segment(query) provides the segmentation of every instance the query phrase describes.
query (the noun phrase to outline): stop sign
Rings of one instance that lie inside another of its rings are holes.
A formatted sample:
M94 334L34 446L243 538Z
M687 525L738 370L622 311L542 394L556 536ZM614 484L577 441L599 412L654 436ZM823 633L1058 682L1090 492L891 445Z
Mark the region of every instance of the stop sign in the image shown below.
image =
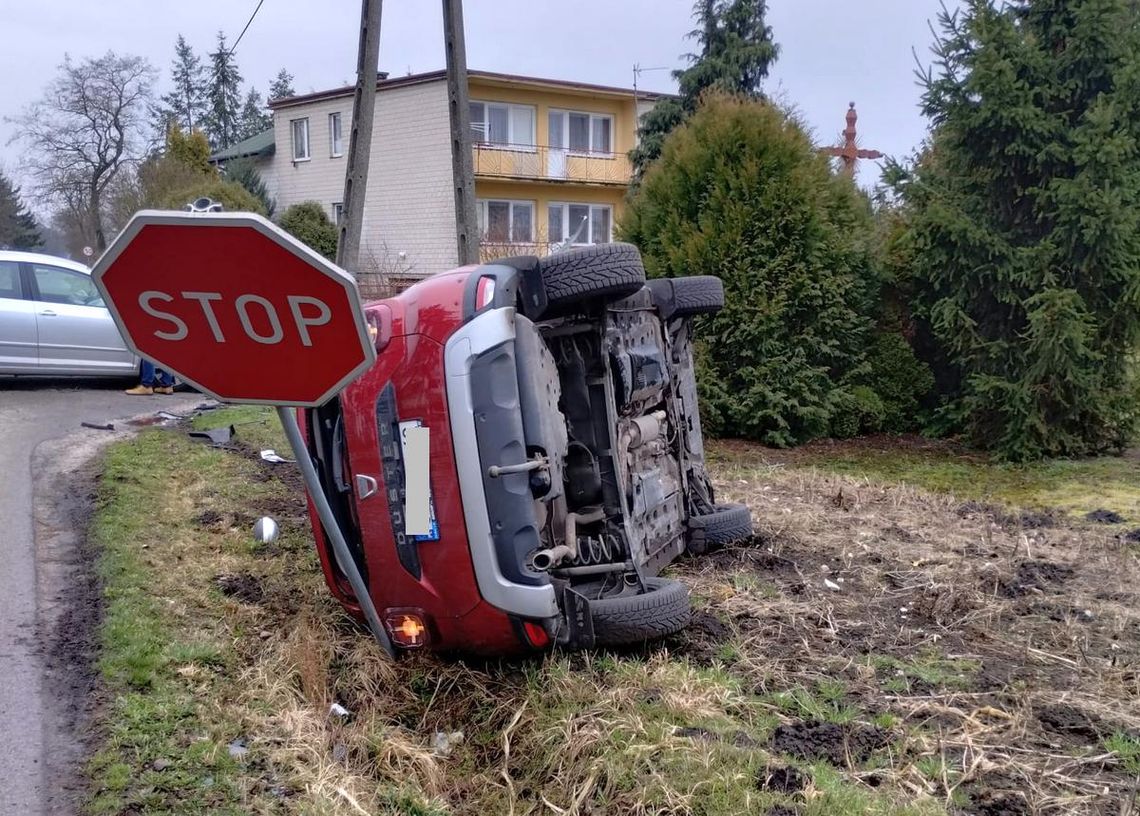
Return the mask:
M349 275L265 219L249 213L194 214L178 212L146 211L138 212L94 266L92 276L130 349L221 401L316 407L329 399L374 362L375 354L355 282Z

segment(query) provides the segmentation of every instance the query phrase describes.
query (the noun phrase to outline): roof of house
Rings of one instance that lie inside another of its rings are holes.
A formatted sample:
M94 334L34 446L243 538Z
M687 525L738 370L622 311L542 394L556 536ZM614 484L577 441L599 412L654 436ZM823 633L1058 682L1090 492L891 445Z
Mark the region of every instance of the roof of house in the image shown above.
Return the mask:
M271 155L275 150L274 130L270 128L264 131L230 146L211 155L209 161L214 162L225 161L237 158L266 156Z
M592 94L631 96L635 94L634 89L608 86L565 80L533 77L485 71L468 70L468 79L479 79L498 83L537 87L555 87L564 91ZM288 97L272 99L268 103L270 108L283 108L351 95L356 91L354 85ZM446 70L429 72L389 78L386 74L380 73L377 83L377 91L413 85L446 80ZM639 90L635 93L638 99L655 100L672 96L671 94Z

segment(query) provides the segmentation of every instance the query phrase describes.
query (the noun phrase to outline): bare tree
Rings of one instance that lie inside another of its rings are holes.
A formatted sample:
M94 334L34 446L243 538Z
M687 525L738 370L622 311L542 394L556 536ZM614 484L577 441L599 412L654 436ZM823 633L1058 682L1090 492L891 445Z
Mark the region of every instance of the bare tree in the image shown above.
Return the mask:
M143 57L119 56L109 50L104 56L74 62L67 55L41 99L27 107L21 115L10 120L17 128L13 141L22 142L27 149L25 164L42 199L67 211L71 221L81 225L86 237L100 253L106 248L103 215L105 195L124 167L139 161L145 149L146 122L156 71Z

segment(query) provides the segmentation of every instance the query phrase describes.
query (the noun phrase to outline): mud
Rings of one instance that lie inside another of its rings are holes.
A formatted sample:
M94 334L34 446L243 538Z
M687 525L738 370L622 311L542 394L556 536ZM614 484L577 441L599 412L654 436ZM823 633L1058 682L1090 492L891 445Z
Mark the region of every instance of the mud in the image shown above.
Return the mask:
M1091 522L1101 524L1120 524L1124 522L1125 518L1116 512L1104 509L1097 509L1086 514L1085 519Z
M694 610L688 628L666 640L665 645L672 652L686 656L697 665L708 666L716 661L721 650L731 637L731 629L715 615L705 611Z
M259 579L248 572L232 575L222 575L216 576L215 581L222 593L227 596L248 604L257 605L261 604L265 598L265 592Z
M814 721L806 721L777 727L769 744L774 751L805 760L825 760L836 766L845 767L866 762L874 752L885 747L890 741L888 733L882 729L854 724L843 725Z
M1102 736L1104 731L1099 724L1099 718L1071 707L1062 705L1056 705L1035 712L1037 720L1047 731L1067 738L1081 744L1096 743Z
M806 783L805 775L793 767L787 766L769 766L760 770L757 774L757 787L762 790L786 794L798 792L804 788Z
M1041 560L1021 561L1017 566L1013 577L999 582L998 591L1003 597L1014 598L1033 593L1043 593L1073 578L1076 573L1072 567Z

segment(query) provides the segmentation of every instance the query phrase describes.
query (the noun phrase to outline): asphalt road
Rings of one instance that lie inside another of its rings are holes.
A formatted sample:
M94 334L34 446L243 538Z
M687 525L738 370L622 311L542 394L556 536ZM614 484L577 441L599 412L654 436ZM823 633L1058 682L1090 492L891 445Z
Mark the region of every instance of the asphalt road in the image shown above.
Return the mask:
M121 382L71 381L0 377L0 734L5 742L0 750L0 814L51 814L71 811L55 792L59 780L53 778L60 754L78 742L76 735L63 733L74 721L56 714L75 701L60 700L58 690L46 680L48 656L42 643L46 617L68 594L66 586L68 555L59 551L82 538L70 510L55 509L73 489L59 489L103 443L120 434L81 429L81 422L100 424L164 410L185 411L203 400L197 393L142 397L124 395Z

